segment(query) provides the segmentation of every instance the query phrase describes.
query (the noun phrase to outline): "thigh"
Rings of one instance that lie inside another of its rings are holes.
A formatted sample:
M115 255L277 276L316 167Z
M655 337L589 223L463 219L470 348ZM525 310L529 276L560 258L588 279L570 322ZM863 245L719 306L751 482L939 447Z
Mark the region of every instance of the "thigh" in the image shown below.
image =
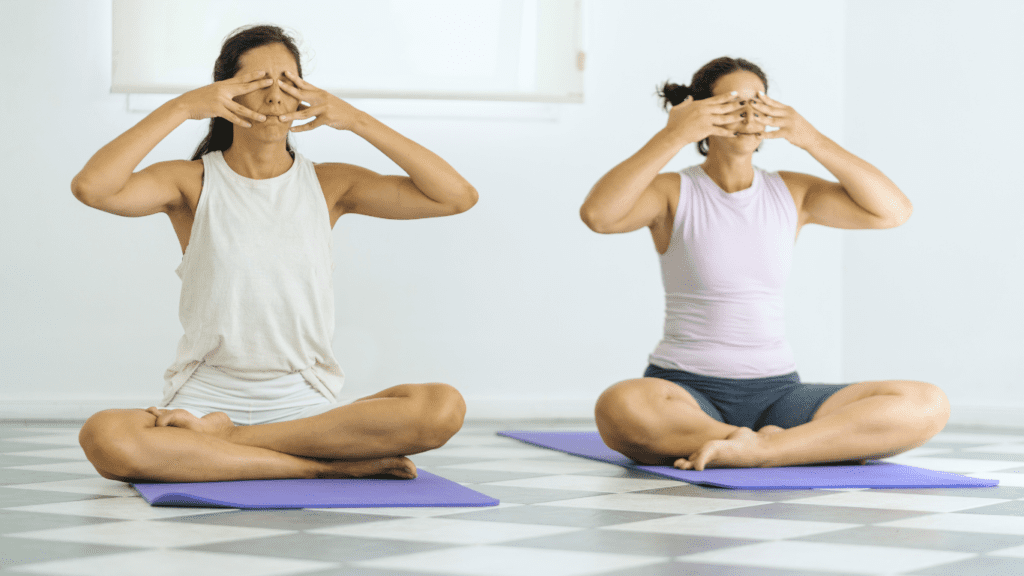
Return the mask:
M813 419L820 416L825 404L839 397L849 396L852 385L848 384L810 384L800 383L773 403L765 410L758 423L759 427L772 425L787 429L808 423Z
M99 412L90 417L81 428L79 435L79 442L87 458L101 476L113 480L130 481L107 471L117 468L121 459L129 458L138 451L133 446L138 435L142 430L155 427L156 417L143 409L112 409Z
M713 403L708 395L688 382L672 378L673 371L650 365L646 370L643 378L633 381L657 381L671 385L666 388L664 384L656 384L662 389L659 391L671 396L678 396L684 401L699 408L702 412L718 422L725 423L725 417L719 408Z

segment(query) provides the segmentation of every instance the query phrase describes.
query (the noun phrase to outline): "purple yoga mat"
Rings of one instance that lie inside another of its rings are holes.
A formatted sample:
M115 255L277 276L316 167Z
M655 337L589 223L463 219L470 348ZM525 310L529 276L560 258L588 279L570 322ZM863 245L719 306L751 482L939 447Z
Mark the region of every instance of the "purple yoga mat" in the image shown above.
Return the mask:
M137 483L133 485L150 504L157 506L220 507L262 509L277 508L334 508L385 507L477 507L497 505L500 501L443 478L419 469L417 478L412 480L392 479L298 479L179 483Z
M669 466L649 466L641 465L605 445L597 432L544 432L511 431L497 433L537 446L643 471L690 483L727 488L752 490L830 488L899 488L990 487L998 485L998 480L979 479L956 474L879 461L870 461L864 465L816 465L769 468L728 468L706 469L702 471L682 470Z

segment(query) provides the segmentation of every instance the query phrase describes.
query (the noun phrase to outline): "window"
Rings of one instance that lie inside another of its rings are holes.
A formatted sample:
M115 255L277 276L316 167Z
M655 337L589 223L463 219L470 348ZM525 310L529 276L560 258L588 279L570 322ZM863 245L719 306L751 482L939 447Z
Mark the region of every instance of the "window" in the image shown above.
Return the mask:
M481 100L560 103L583 101L582 0L310 0L299 3L276 0L113 0L113 56L112 93L179 94L212 82L212 68L225 36L240 26L262 23L280 25L295 37L303 56L303 73L312 83L342 98Z

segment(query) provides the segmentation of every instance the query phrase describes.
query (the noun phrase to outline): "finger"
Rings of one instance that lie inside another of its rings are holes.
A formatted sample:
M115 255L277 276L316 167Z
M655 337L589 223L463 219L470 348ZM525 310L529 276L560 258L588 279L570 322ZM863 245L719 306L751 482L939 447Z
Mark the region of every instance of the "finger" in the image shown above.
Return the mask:
M692 464L688 459L684 458L679 458L674 463L674 467L683 470L688 470L692 468Z
M300 120L309 118L320 115L325 110L325 106L319 106L315 107L308 107L286 114L280 116L280 121L285 122L295 120Z
M773 116L781 116L785 115L785 109L780 107L768 105L762 102L752 100L751 102L754 110L762 114Z
M258 90L266 88L273 84L273 79L266 78L261 80L257 80L247 83L237 85L231 92L232 98Z
M306 124L291 127L291 131L296 132L300 132L312 130L326 123L326 118L319 117L313 121Z
M716 136L727 137L731 138L736 137L736 130L728 130L721 127L716 126L707 134L710 136Z
M234 81L236 83L247 83L252 82L266 75L268 71L262 70L264 71L254 71L240 76L236 76L230 80Z
M710 97L701 101L711 104L723 104L734 100L738 101L740 98L737 91L732 91L732 92Z
M744 119L742 112L737 111L729 114L715 115L712 119L712 123L717 126L733 123L740 122Z
M693 464L695 470L701 471L705 469L710 459L712 454L710 450L699 450L695 455L691 455L690 459Z
M243 117L260 122L266 121L266 116L236 102L233 102L227 107L238 116Z
M302 91L294 86L283 81L279 79L277 81L279 87L287 93L292 96L298 99L302 100Z
M303 89L312 89L315 87L297 75L296 73L286 70L285 72L286 76L290 79L299 87Z
M247 120L239 116L233 112L232 107L225 107L224 112L218 115L219 116L239 126L247 128L251 128L252 124Z

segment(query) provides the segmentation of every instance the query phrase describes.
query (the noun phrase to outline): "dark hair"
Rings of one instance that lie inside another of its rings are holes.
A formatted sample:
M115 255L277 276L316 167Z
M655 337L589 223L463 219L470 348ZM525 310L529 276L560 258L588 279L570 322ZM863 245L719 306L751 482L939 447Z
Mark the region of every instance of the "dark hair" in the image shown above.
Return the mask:
M298 77L302 77L301 56L294 39L278 26L268 25L254 25L236 29L225 39L220 54L215 62L213 74L214 82L226 80L235 76L240 67L239 62L242 55L251 49L270 44L281 43L294 55L297 67ZM232 145L233 137L232 122L220 117L215 117L211 119L209 132L194 153L192 160L197 160L210 151L225 151ZM293 149L289 140L286 140L286 149L291 155Z
M663 106L666 110L684 101L687 97L692 95L694 100L699 100L711 97L715 83L722 77L735 71L746 71L757 75L764 85L765 93L768 89L768 79L759 66L747 60L741 58L721 57L708 62L693 75L690 86L678 85L668 81L658 90L658 94L663 100ZM698 142L698 151L705 157L708 153L708 139L706 138Z

